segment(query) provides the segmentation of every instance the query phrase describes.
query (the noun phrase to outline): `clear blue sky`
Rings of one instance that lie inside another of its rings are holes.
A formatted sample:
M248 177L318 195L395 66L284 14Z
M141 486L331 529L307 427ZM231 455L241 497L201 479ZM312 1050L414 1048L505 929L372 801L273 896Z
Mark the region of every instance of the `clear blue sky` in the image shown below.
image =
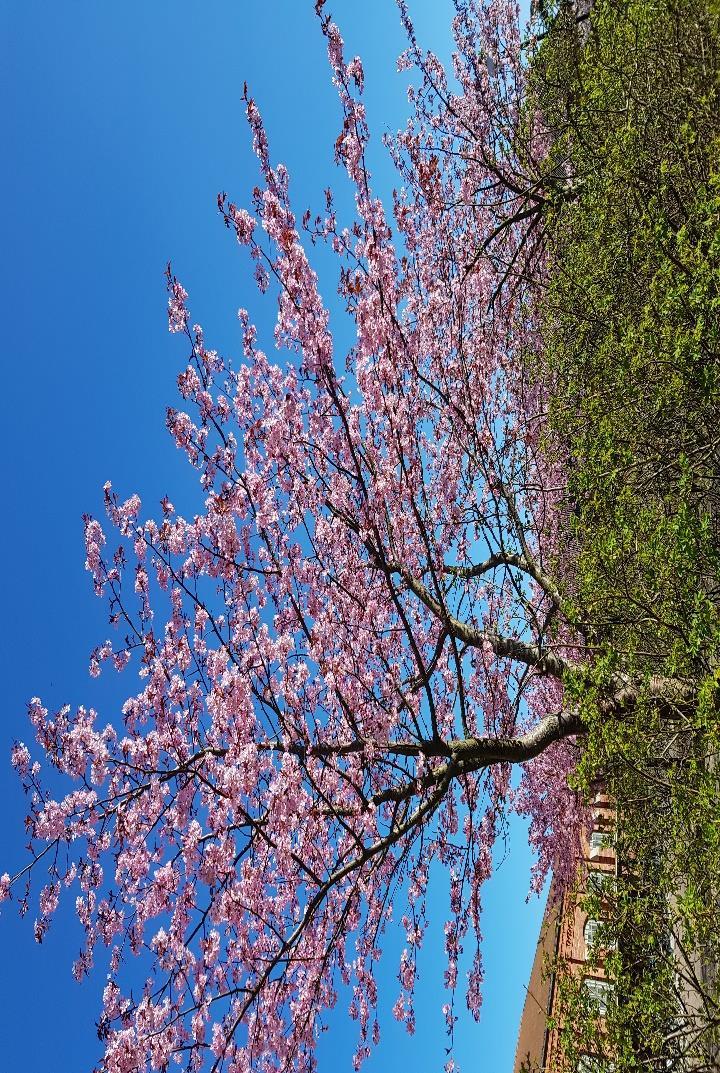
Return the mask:
M229 354L237 350L237 307L256 307L255 290L242 254L216 214L215 197L222 188L244 204L257 177L240 98L246 79L265 116L274 158L289 165L296 210L321 208L324 186L343 187L331 159L340 117L311 0L129 0L121 5L91 0L0 0L2 131L2 281L5 449L2 454L5 523L2 527L3 717L0 733L1 872L23 864L23 801L7 760L13 739L29 739L25 711L27 699L37 693L50 705L92 703L110 720L130 682L105 675L98 684L86 675L89 651L108 634L105 606L94 598L83 565L82 512L102 514L102 484L109 478L121 494L138 491L151 512L165 492L187 514L197 500L196 479L164 430L165 405L175 402L175 377L185 356L183 344L167 333L163 270L168 258L190 293L193 317L204 325L208 343ZM36 1073L88 1073L100 1054L94 1028L103 973L77 986L69 974L81 937L72 912L61 912L41 948L32 941L33 910L23 922L7 907L0 919L0 1069ZM486 999L480 1026L464 1017L457 1028L456 1056L464 1073L508 1073L542 908L536 899L525 905L530 860L522 827L515 823L510 854L485 892ZM368 109L374 136L374 170L382 190L393 183L378 135L404 123L406 78L395 73L395 60L404 45L393 0L337 0L329 4L352 52L364 56ZM441 926L448 893L441 882L435 892L437 931L421 965L417 1035L412 1039L385 1017L383 1041L366 1070L381 1073L401 1060L418 1073L440 1073L444 1060ZM450 0L410 0L420 39L445 57L449 51ZM341 1007L334 1012L320 1051L320 1073L349 1070L355 1035ZM397 958L389 957L379 993L388 1008L395 999ZM352 330L337 313L340 337Z

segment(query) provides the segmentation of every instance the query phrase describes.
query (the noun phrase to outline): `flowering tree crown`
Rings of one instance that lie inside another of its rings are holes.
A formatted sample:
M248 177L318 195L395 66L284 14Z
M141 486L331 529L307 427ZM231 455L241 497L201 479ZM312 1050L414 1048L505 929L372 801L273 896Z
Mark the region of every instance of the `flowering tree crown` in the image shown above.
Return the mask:
M582 810L566 783L582 724L563 704L563 683L581 662L581 648L563 604L568 571L560 568L562 464L542 440L544 396L529 359L538 345L532 295L544 269L540 222L547 135L527 102L526 75L514 3L457 1L452 82L435 56L420 52L404 1L398 2L410 45L399 63L420 73L411 120L389 144L400 177L390 214L370 187L361 59L346 60L339 29L316 5L344 118L334 151L355 190L356 218L349 228L338 223L329 191L324 215L295 220L285 167L273 165L260 112L246 91L247 113L261 174L251 213L219 195L221 216L254 260L258 285L277 292L276 364L262 350L247 311L239 310L244 355L235 367L206 346L201 328L191 322L186 291L168 268L170 330L187 339L189 358L177 381L186 409L168 410L168 428L199 474L206 498L203 513L187 521L166 498L159 520L143 520L137 495L124 502L106 485L107 512L122 541L113 552L98 520L86 518L87 567L125 641L105 643L92 654L91 671L138 662L142 688L124 703L121 725L101 726L94 711L62 709L53 716L35 699L29 713L45 757L76 786L62 799L50 797L25 745L16 746L13 761L31 791L35 860L51 861L36 928L41 939L64 887L79 884L76 906L87 939L75 975L87 972L99 943L112 951L101 1024L107 1073L167 1069L174 1055L185 1068L233 1071L311 1069L322 1011L335 1005L338 981L352 985L351 1015L359 1021L358 1067L379 1035L375 970L392 910L406 935L394 1014L412 1032L416 960L426 928L426 889L434 861L450 871L450 909L445 929L448 1030L452 1033L459 955L469 941L476 953L463 992L475 1018L481 1003L480 892L492 869L492 848L508 806L530 814L538 889L551 866L562 879L571 869ZM306 247L322 240L340 264L340 294L358 329L352 350L340 358ZM127 952L145 953L150 969L140 995L124 992ZM518 788L511 788L511 764L523 764Z

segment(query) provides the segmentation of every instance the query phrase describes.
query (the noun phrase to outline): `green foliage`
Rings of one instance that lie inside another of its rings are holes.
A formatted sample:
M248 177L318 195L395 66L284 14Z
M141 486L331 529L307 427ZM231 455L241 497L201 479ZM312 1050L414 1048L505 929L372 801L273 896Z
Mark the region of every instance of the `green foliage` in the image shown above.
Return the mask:
M571 1069L585 1051L610 1055L617 1071L718 1068L720 930L720 774L718 765L720 678L720 110L720 3L669 0L597 0L581 33L571 4L555 4L532 63L533 90L549 131L547 239L551 281L544 299L540 366L551 393L548 450L558 450L569 460L566 540L556 563L593 660L582 681L566 683L590 730L576 782L587 789L600 777L618 802L618 880L612 895L586 909L605 918L606 968L614 984L614 999L602 1024L593 1014L574 973L560 980L566 1053ZM598 701L611 675L647 684L638 704L610 713ZM690 704L651 702L649 682L660 675L688 684L696 699Z

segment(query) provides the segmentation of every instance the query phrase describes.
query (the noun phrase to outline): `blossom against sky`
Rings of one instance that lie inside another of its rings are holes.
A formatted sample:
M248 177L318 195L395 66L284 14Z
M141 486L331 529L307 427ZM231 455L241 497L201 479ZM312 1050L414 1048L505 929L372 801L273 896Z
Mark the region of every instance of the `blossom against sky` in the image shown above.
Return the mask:
M96 704L111 719L111 675L98 687L87 673L89 651L108 634L104 606L94 599L83 565L82 513L102 514L102 486L108 478L123 496L137 490L149 507L167 493L190 514L197 497L195 478L164 428L165 406L176 401L175 377L185 356L167 333L163 269L168 258L193 295L193 309L216 346L230 355L240 347L236 308L254 303L255 289L239 251L214 210L218 191L227 190L238 204L247 203L258 173L240 100L246 80L262 110L275 157L288 165L297 212L322 209L324 186L335 186L340 213L349 193L331 160L340 119L323 45L310 0L157 3L48 5L29 0L0 4L0 22L5 43L3 135L3 283L5 322L7 448L2 459L10 501L2 534L5 560L3 674L6 690L0 750L4 871L21 865L24 804L8 761L13 740L27 737L26 700L39 693L51 703ZM93 1027L103 983L103 966L79 987L69 973L82 939L71 911L64 909L39 948L33 941L31 919L20 924L12 910L3 912L0 1035L4 1064L31 1073L90 1069L100 1053ZM463 1021L456 1031L456 1057L463 1070L509 1071L541 905L524 901L529 881L529 859L518 824L510 855L485 891L485 1003L481 1025ZM386 192L392 182L380 142L381 132L404 123L406 74L397 74L395 61L404 44L393 0L339 1L331 5L352 53L363 55L377 186ZM366 1068L381 1070L401 1055L421 1073L439 1070L444 1062L442 926L427 942L418 989L418 1032L410 1041L388 1013L382 1045ZM355 1034L342 996L320 1050L320 1071L349 1068ZM411 7L421 41L446 56L452 5L444 0L413 0ZM314 252L338 339L342 317L322 253ZM394 957L387 957L385 988L388 1011L397 991ZM271 340L271 323L258 323ZM448 899L441 882L436 897Z

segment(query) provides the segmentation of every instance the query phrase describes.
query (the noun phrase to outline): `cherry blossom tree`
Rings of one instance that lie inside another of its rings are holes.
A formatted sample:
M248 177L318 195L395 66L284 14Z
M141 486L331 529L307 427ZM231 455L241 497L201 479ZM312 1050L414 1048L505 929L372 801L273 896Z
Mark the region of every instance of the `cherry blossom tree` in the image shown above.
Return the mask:
M168 1069L174 1057L187 1070L312 1070L322 1012L336 1003L339 984L351 985L351 1015L359 1021L358 1068L379 1036L375 972L388 926L405 932L394 1015L412 1031L416 960L425 932L429 873L436 861L449 871L450 909L445 929L448 1030L452 1031L460 954L469 944L475 960L459 991L476 1018L481 1004L480 908L482 884L491 874L493 845L508 808L527 813L538 860L533 882L538 889L551 868L561 881L571 873L584 808L566 781L577 760L583 718L564 693L587 659L582 631L568 608L573 559L564 534L564 464L543 435L544 391L532 361L540 346L533 301L545 269L543 214L553 188L543 169L548 136L529 104L517 9L507 0L456 0L454 71L418 47L404 0L398 1L410 44L399 65L418 74L410 122L388 144L399 173L391 215L370 186L361 60L345 58L339 29L316 4L343 116L335 153L355 191L356 216L348 228L338 222L330 190L323 215L295 220L285 167L274 165L259 110L246 91L247 114L261 173L251 213L220 194L219 212L253 259L259 289L277 295L276 363L264 352L247 311L239 310L244 352L235 366L210 348L190 315L186 290L168 267L169 329L187 342L188 360L177 381L185 409L169 409L167 427L198 473L206 501L202 514L186 520L166 498L158 520L143 520L138 496L122 501L108 483L104 492L114 540L94 517L85 519L87 567L117 629L92 655L91 673L136 666L142 681L113 723L86 709L49 711L35 698L29 714L45 760L73 785L64 796L50 789L40 763L19 743L12 758L31 796L32 862L20 875L0 880L4 897L48 866L35 933L42 938L64 889L73 887L86 942L74 974L87 974L98 946L109 948L110 970L100 1025L106 1073ZM340 356L307 251L323 242L338 256L341 297L358 330L352 350ZM617 678L606 703L617 707L628 684Z

